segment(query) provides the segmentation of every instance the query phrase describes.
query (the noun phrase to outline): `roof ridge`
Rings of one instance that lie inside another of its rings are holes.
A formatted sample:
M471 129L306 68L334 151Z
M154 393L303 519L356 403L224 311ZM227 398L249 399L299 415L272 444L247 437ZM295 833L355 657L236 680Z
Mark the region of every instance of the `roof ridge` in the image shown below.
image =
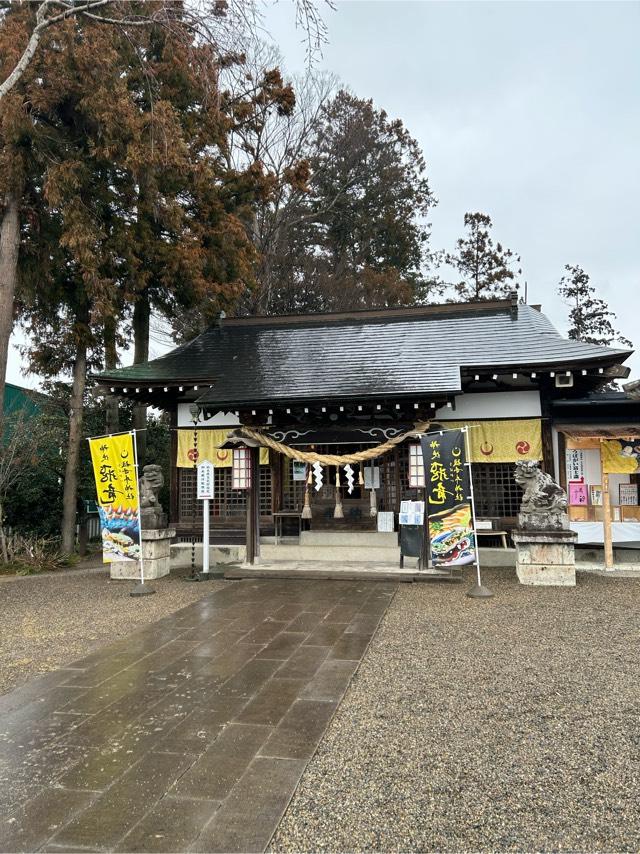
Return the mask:
M208 327L208 331L227 326L269 326L319 324L335 323L352 321L361 322L380 320L385 321L396 319L428 317L435 315L448 315L483 314L513 312L515 301L511 298L495 300L481 300L465 302L454 302L401 306L393 308L371 309L359 309L334 312L323 312L304 314L264 315L250 315L235 317L225 317ZM515 308L519 306L516 301Z

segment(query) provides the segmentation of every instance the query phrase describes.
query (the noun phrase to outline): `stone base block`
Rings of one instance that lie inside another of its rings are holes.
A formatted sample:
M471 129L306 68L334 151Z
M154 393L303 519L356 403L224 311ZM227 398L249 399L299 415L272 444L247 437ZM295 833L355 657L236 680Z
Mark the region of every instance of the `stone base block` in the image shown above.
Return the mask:
M170 551L171 541L176 535L175 529L151 529L142 531L142 555L145 580L155 579L168 575L170 571ZM115 561L110 564L110 578L118 579L136 580L140 578L140 565L138 561Z
M516 549L516 564L518 580L523 584L553 586L576 586L575 564L575 542L577 535L570 530L550 531L513 530L512 536Z
M540 564L523 563L518 561L516 569L518 579L521 584L528 585L551 586L576 586L576 573L574 565Z

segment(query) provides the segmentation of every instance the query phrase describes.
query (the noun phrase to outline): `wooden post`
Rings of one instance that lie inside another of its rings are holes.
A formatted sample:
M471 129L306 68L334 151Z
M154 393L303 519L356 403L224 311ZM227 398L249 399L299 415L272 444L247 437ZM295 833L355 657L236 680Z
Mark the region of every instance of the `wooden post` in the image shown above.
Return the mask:
M254 559L260 559L260 451L260 447L251 448L251 465L253 501L254 525L255 536L254 551Z
M603 496L603 520L604 542L605 570L614 570L612 534L611 504L609 480L609 474L604 471L604 464L602 442L605 440L601 439L600 451L601 473Z
M168 511L169 523L170 527L179 523L179 473L177 467L178 433L177 432L177 412L178 404L176 403L170 415L170 447L169 470L169 506Z
M253 564L259 555L259 448L249 448L251 472L251 485L247 492L246 515L246 563Z

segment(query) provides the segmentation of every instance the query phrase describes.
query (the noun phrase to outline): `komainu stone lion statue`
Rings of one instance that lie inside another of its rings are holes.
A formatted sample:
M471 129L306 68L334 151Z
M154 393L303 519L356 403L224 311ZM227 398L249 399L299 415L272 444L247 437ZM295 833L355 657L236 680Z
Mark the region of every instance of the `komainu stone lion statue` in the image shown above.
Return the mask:
M159 500L159 492L164 483L162 468L158 465L150 464L144 466L142 475L139 480L139 487L141 522L143 530L162 528L166 527L166 518Z
M514 478L524 491L519 518L519 527L523 529L546 530L565 530L569 528L569 523L566 511L568 503L566 492L552 479L550 475L540 470L537 461L521 461L516 464Z

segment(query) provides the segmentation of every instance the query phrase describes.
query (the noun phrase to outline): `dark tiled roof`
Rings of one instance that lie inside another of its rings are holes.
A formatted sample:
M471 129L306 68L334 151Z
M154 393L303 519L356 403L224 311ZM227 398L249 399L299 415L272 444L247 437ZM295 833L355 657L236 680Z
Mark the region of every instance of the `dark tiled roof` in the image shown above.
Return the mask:
M192 341L155 360L101 375L99 380L120 385L196 383L213 386L200 398L204 402L226 404L307 399L457 392L461 389L461 368L534 368L620 362L628 356L630 351L599 347L562 338L544 315L529 306L519 305L516 311L509 301L378 312L364 312L360 315L320 315L297 318L231 319L211 328Z

